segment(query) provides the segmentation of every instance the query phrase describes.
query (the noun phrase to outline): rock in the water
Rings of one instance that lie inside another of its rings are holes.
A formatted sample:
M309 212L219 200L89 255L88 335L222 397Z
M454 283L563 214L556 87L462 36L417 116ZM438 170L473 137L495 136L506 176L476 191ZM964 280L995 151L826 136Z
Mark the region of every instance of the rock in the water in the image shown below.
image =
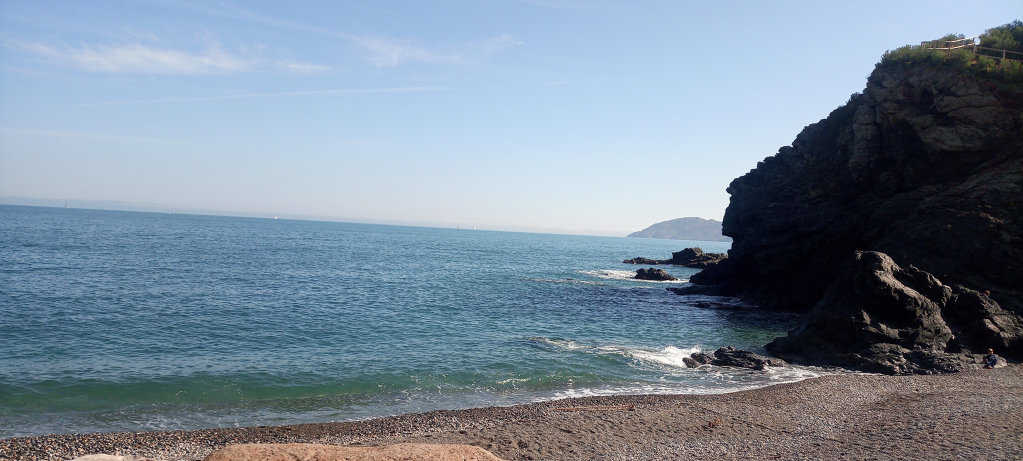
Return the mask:
M656 260L643 257L638 257L630 259L624 260L623 263L628 264L656 265L669 264L671 263L671 260Z
M716 264L727 257L727 254L717 253L705 253L698 246L693 248L687 248L681 251L672 253L671 264L676 265L694 268L705 268L711 265Z
M757 370L763 370L769 366L780 367L788 365L784 360L765 356L742 350L730 346L720 348L711 355L703 352L697 352L688 357L683 358L683 362L690 368L694 368L704 365L708 365L747 368Z
M678 279L666 273L664 270L655 268L637 269L635 279L655 281L673 281Z
M672 259L658 260L640 257L624 260L623 263L630 264L659 265L666 265L668 264L693 268L705 268L715 264L726 258L728 254L718 253L705 253L698 247L684 249L678 252L672 252Z
M692 354L690 358L695 364L699 365L710 364L714 359L714 357L708 354L701 352L697 352ZM684 359L684 362L688 364Z
M738 349L730 346L720 348L714 352L714 359L710 362L712 365L748 368L758 370L764 370L767 366L780 367L788 365L784 360L769 357Z
M500 459L485 449L471 445L406 443L377 447L359 447L297 443L293 444L243 444L229 445L210 454L204 461L369 461L391 461L424 459L444 461L500 461Z

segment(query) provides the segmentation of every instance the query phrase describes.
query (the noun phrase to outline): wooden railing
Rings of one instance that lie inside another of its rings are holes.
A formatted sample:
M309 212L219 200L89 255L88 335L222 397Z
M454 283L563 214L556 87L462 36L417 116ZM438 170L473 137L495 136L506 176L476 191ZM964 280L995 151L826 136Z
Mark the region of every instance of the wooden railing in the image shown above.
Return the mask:
M961 49L969 49L976 55L981 56L985 56L997 59L1016 61L1023 62L1023 52L1019 52L980 46L979 36L961 39L944 41L946 40L925 41L921 43L921 48L941 51L945 51L948 55L952 50Z

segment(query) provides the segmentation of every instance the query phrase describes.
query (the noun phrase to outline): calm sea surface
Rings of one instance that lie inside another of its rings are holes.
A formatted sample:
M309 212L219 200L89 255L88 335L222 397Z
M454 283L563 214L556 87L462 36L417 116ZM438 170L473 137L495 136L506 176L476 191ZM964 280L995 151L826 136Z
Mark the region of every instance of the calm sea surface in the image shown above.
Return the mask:
M663 258L689 245L720 253L728 243L535 234L304 221L28 207L0 205L0 438L58 432L182 429L361 419L398 413L520 403L573 396L624 393L711 393L754 387L813 376L814 369L787 368L766 373L709 367L686 369L681 358L726 345L755 349L795 325L791 316L697 307L720 299L679 297L664 290L673 283L630 280L637 267L620 262L636 256ZM669 266L666 271L685 280L696 270Z

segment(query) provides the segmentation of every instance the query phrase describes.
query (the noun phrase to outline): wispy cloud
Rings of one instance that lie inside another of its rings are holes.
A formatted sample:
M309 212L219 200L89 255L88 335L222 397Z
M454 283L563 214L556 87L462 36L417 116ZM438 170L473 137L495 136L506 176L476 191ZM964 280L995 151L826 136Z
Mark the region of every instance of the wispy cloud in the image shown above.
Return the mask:
M312 74L324 73L330 70L330 67L320 65L290 61L280 61L276 63L276 67L290 72Z
M158 49L139 44L116 46L97 46L83 45L79 47L67 46L54 46L37 43L15 43L6 46L55 60L92 72L156 74L184 74L188 75L250 71L255 63L224 51L217 47L211 47L199 53L168 49Z
M504 49L524 44L506 34L477 43L469 43L446 50L421 45L411 40L382 36L362 36L324 27L291 21L265 15L229 2L220 2L213 4L203 2L199 3L186 3L177 5L205 14L274 27L340 39L354 44L369 54L369 61L379 67L396 67L407 63L460 64L487 57ZM572 3L585 0L560 0ZM555 0L537 0L544 4Z
M126 100L102 102L89 104L85 106L106 106L140 104L196 102L228 100L259 99L291 97L326 96L337 96L367 94L392 94L422 92L443 91L452 90L447 87L395 87L391 88L340 89L294 91L282 92L259 92L224 95L184 97L173 97L137 100Z
M354 39L355 43L370 53L370 61L381 67L394 67L410 62L437 63L455 63L460 62L462 58L456 54L448 54L435 52L416 45L408 41L402 41L390 38L376 37L358 37Z
M17 129L4 128L0 128L0 133L4 134L39 137L51 137L72 138L122 142L139 142L159 144L186 144L179 141L174 141L162 139L115 135L98 133L76 132L49 130Z
M482 57L488 57L506 49L523 45L523 41L518 40L507 34L478 43L471 44L467 47L467 51L474 55Z
M586 9L593 6L596 2L593 0L510 0L517 3L523 3L539 7L557 9L580 10Z
M412 62L439 64L460 64L486 58L498 52L511 47L522 45L524 42L515 39L509 35L505 34L500 36L477 43L470 43L448 51L438 51L420 46L408 40L402 40L386 37L356 37L352 40L369 53L371 62L381 67L393 67Z

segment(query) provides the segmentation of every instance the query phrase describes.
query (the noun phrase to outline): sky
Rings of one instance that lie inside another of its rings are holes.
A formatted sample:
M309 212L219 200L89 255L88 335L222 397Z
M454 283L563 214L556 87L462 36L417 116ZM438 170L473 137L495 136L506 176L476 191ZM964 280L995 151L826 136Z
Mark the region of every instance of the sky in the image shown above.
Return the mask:
M239 1L101 0L92 1L0 0L0 202L185 212L598 235L624 235L664 220L691 216L720 220L728 203L727 185L865 87L866 79L884 51L957 32L972 36L1023 16L1023 3L1012 1L698 1L510 0Z

